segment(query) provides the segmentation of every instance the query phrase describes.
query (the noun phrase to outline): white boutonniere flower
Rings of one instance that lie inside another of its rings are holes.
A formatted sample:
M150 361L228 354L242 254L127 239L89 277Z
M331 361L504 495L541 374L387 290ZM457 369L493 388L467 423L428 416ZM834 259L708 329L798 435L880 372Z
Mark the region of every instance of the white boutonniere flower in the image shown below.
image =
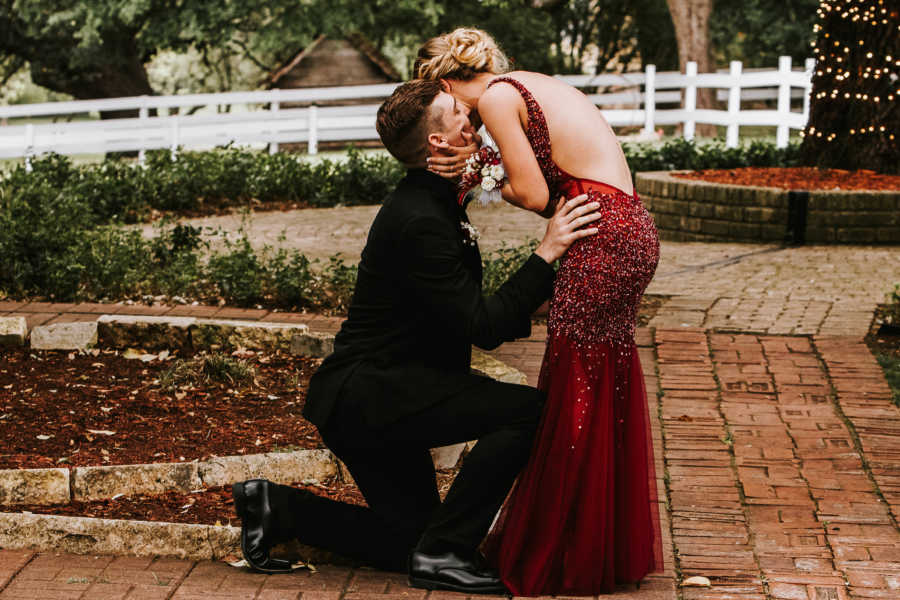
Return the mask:
M468 222L460 221L460 226L463 232L463 241L466 245L475 246L480 238L480 233L475 226Z

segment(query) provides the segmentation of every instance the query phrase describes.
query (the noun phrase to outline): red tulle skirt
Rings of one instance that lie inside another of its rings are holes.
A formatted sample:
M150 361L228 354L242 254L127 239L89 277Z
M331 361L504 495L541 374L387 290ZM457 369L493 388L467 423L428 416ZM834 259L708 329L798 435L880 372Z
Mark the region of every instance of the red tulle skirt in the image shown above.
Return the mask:
M549 337L538 387L547 393L546 406L532 454L484 544L484 553L514 596L565 595L593 595L613 591L616 584L640 581L646 574L662 568L658 502L647 399L641 366L633 338L636 309L658 261L658 240L653 222L636 197L619 191L605 194L596 186L595 197L607 206L607 217L601 221L601 233L575 243L563 260L557 277L548 325ZM583 179L580 191L592 191Z

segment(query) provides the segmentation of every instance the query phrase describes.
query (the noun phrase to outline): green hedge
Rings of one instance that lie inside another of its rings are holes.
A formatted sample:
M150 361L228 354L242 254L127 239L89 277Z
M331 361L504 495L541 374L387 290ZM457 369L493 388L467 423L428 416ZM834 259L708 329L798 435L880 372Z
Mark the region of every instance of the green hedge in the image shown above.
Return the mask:
M0 204L6 204L21 195L42 195L44 201L53 202L63 199L84 203L97 222L134 222L145 220L152 211L191 213L203 208L248 205L252 202L290 202L315 207L380 203L403 175L403 168L389 156L362 152L351 147L344 161L323 160L313 163L292 154L268 154L233 148L225 148L207 152L182 152L176 161L172 161L167 150L148 152L146 163L142 167L133 162L113 159L97 164L74 166L68 158L52 154L33 161L33 172L27 173L23 165L18 165L0 181Z
M107 160L99 164L75 167L66 156L50 155L33 161L33 172L27 173L22 165L16 166L0 183L0 203L5 204L22 195L34 199L37 194L50 203L61 201L85 203L90 217L98 222L135 222L146 219L153 211L191 213L206 207L240 206L252 203L290 202L315 207L345 206L380 203L404 174L403 168L387 155L367 153L351 148L346 160L311 162L292 154L277 153L273 155L234 148L225 148L207 152L182 152L174 162L167 151L149 151L144 167L121 160ZM644 144L626 144L623 148L632 171L684 169L733 168L744 166L790 166L797 163L799 145L795 144L780 150L770 143L756 142L735 148L727 148L720 142L701 144L676 138L659 146Z
M337 312L345 310L355 282L356 269L336 257L322 264L312 263L299 252L267 248L255 252L247 239L226 243L225 250L211 253L194 227L163 224L157 237L146 241L137 231L121 229L120 224L143 221L154 211L183 216L206 206L239 206L257 202L294 202L316 207L380 203L404 174L401 166L385 154L366 154L351 148L345 161L310 162L289 154L270 154L230 148L207 152L182 152L174 163L166 151L150 152L145 165L110 159L97 165L75 166L67 158L53 154L34 161L31 174L19 165L0 181L0 297L43 297L59 301L137 298L146 295L176 295L213 302L221 300L240 306L262 305L285 308L307 308ZM697 145L680 139L659 146L625 145L626 156L634 170L795 164L797 146L777 150L772 144L755 143L731 150L720 144ZM533 244L515 248L504 248L485 256L485 290L493 291L531 251Z

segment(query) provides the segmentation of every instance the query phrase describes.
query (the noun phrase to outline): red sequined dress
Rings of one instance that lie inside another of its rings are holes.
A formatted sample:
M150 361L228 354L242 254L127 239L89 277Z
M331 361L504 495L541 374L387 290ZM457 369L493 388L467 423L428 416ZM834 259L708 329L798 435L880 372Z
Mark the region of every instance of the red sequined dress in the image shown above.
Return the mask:
M600 204L604 217L595 224L601 232L575 242L561 260L550 305L547 346L538 385L547 395L545 410L530 458L482 547L489 562L496 567L509 590L516 596L591 595L613 591L617 583L638 582L648 573L662 568L659 518L647 398L634 337L638 304L657 267L660 246L654 222L636 194L629 194L606 184L570 176L552 161L546 119L531 93L517 80L501 76L490 83L506 82L517 88L526 103L528 114L527 134L553 198L587 193Z

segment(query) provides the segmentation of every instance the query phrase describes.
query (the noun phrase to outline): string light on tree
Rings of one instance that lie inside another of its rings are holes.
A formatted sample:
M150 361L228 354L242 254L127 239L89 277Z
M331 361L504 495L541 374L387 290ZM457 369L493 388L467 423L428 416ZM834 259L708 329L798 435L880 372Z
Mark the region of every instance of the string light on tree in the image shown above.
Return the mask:
M900 161L897 138L900 134L900 114L896 97L900 91L900 0L822 0L817 11L818 21L814 27L816 39L812 44L812 53L817 61L813 79L810 120L804 133L803 154L809 164L832 167L873 169L885 172L898 172Z

